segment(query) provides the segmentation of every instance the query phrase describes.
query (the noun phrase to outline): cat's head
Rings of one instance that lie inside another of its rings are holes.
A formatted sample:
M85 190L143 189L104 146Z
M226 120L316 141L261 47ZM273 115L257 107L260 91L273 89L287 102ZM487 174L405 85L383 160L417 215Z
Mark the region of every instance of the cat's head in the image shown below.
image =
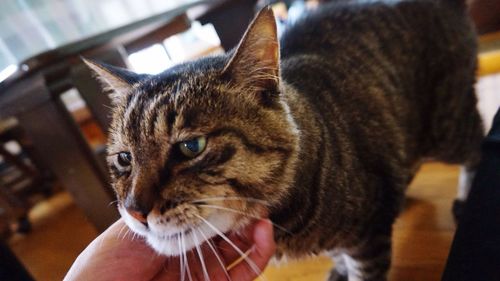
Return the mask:
M236 50L225 55L206 58L176 66L158 75L141 75L107 65L86 61L110 90L114 106L108 146L108 161L120 213L130 228L144 237L158 252L168 255L177 255L188 250L214 236L241 228L253 218L263 216L287 194L297 153L297 132L283 97L280 92L279 63L279 50L274 17L271 9L263 9L251 24Z

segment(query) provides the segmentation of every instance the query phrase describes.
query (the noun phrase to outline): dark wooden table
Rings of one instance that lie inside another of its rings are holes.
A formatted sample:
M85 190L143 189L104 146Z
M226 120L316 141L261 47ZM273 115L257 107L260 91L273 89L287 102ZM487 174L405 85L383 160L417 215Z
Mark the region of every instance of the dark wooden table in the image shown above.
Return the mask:
M205 1L183 1L183 3L141 18L134 18L122 24L103 27L101 31L94 29L90 35L83 33L81 38L35 54L17 64L18 70L0 84L0 118L15 117L34 144L40 156L74 198L78 206L82 208L89 220L99 231L103 230L118 218L117 208L110 203L114 200L103 161L91 149L82 135L77 125L60 99L60 95L69 89L76 87L99 123L105 130L108 123L107 106L110 102L106 96L102 95L96 82L91 79L87 69L81 64L80 55L95 58L118 65L125 66L124 54L127 45L136 46L156 34L166 36L187 29L189 25L189 21L185 14L188 9ZM87 1L92 4L97 1Z
M116 207L111 203L114 199L103 157L103 151L97 153L90 148L72 117L61 100L61 94L72 88L76 88L85 101L93 116L103 130L108 131L110 98L102 94L100 87L80 58L82 56L95 59L118 66L127 67L126 58L127 54L159 42L171 35L188 29L192 20L198 20L203 23L213 23L221 40L222 47L227 50L235 46L255 13L256 0L190 0L161 2L164 7L150 7L154 1L145 0L137 1L138 5L149 5L149 12L139 11L130 6L130 1L121 1L130 17L121 22L112 22L106 25L106 20L98 18L105 12L96 10L106 6L107 14L103 16L113 18L114 11L104 4L111 2L104 0L79 1L86 7L78 7L78 14L71 15L75 9L70 2L49 0L38 3L33 2L35 11L25 11L26 6L21 9L26 17L22 24L34 24L24 31L32 34L33 41L40 40L39 25L47 25L45 21L33 21L32 17L43 10L41 17L53 6L63 5L68 11L56 10L46 17L55 17L54 22L49 23L46 30L50 31L55 22L63 28L68 18L76 21L74 30L77 34L69 33L62 37L56 32L54 36L56 45L47 45L40 50L37 46L26 48L19 46L25 55L12 65L17 69L6 79L0 82L0 118L15 117L33 142L37 152L58 179L72 195L75 201L98 231L102 231L118 218ZM15 1L8 0L1 13L18 12L12 5L21 5ZM0 69L2 66L2 51L0 47ZM97 20L96 27L87 26L93 24L92 20ZM5 42L1 42L2 28L0 26L0 45ZM118 8L115 13L125 13ZM81 11L89 14L80 15Z

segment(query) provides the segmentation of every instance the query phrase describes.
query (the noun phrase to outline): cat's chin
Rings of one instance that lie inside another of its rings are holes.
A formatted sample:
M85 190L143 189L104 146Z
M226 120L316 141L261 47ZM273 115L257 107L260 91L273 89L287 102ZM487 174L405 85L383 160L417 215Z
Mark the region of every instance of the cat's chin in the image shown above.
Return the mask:
M167 237L162 237L151 233L145 236L147 242L157 253L168 256L179 256L191 250L205 242L205 237L201 236L196 228L194 229L187 229L184 233L171 236ZM205 235L207 239L209 239L217 235L216 233L206 233Z
M194 226L181 229L173 227L169 227L169 225L151 224L147 227L131 217L128 213L119 208L120 213L125 222L130 229L137 234L145 238L147 242L157 253L168 256L179 256L189 251L202 244L207 240L217 236L221 233L225 233L235 230L235 218L232 214L220 213L215 213L211 216L205 219L206 221Z

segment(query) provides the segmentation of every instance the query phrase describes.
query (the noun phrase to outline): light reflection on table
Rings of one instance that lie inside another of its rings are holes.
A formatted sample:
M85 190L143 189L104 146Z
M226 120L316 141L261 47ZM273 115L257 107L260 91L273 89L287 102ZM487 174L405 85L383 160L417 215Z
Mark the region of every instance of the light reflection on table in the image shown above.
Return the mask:
M19 63L40 53L57 48L63 45L93 36L136 21L150 17L183 5L197 1L194 0L68 0L2 0L0 14L0 81L8 77L10 73L14 72Z

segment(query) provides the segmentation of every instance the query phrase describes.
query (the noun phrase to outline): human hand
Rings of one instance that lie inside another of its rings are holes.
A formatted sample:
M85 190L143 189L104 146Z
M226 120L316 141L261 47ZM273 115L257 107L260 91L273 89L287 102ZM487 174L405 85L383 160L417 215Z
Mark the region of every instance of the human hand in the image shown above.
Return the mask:
M193 249L186 254L187 262L181 262L180 257L172 257L160 256L140 237L134 237L124 222L120 219L92 242L79 256L65 277L64 281L91 280L102 281L106 280L137 281L163 280L167 281L188 280L197 281L206 280L206 275L211 280L228 280L249 281L254 279L263 270L274 253L276 246L274 242L272 224L266 220L260 220L248 226L239 234L234 233L227 236L233 245L219 238L213 238L211 246L206 242L200 246L201 254ZM242 256L233 246L237 247L244 253L248 253L247 257L237 264L232 264ZM182 273L181 267L185 267L186 272ZM200 262L200 256L203 257L203 263Z

